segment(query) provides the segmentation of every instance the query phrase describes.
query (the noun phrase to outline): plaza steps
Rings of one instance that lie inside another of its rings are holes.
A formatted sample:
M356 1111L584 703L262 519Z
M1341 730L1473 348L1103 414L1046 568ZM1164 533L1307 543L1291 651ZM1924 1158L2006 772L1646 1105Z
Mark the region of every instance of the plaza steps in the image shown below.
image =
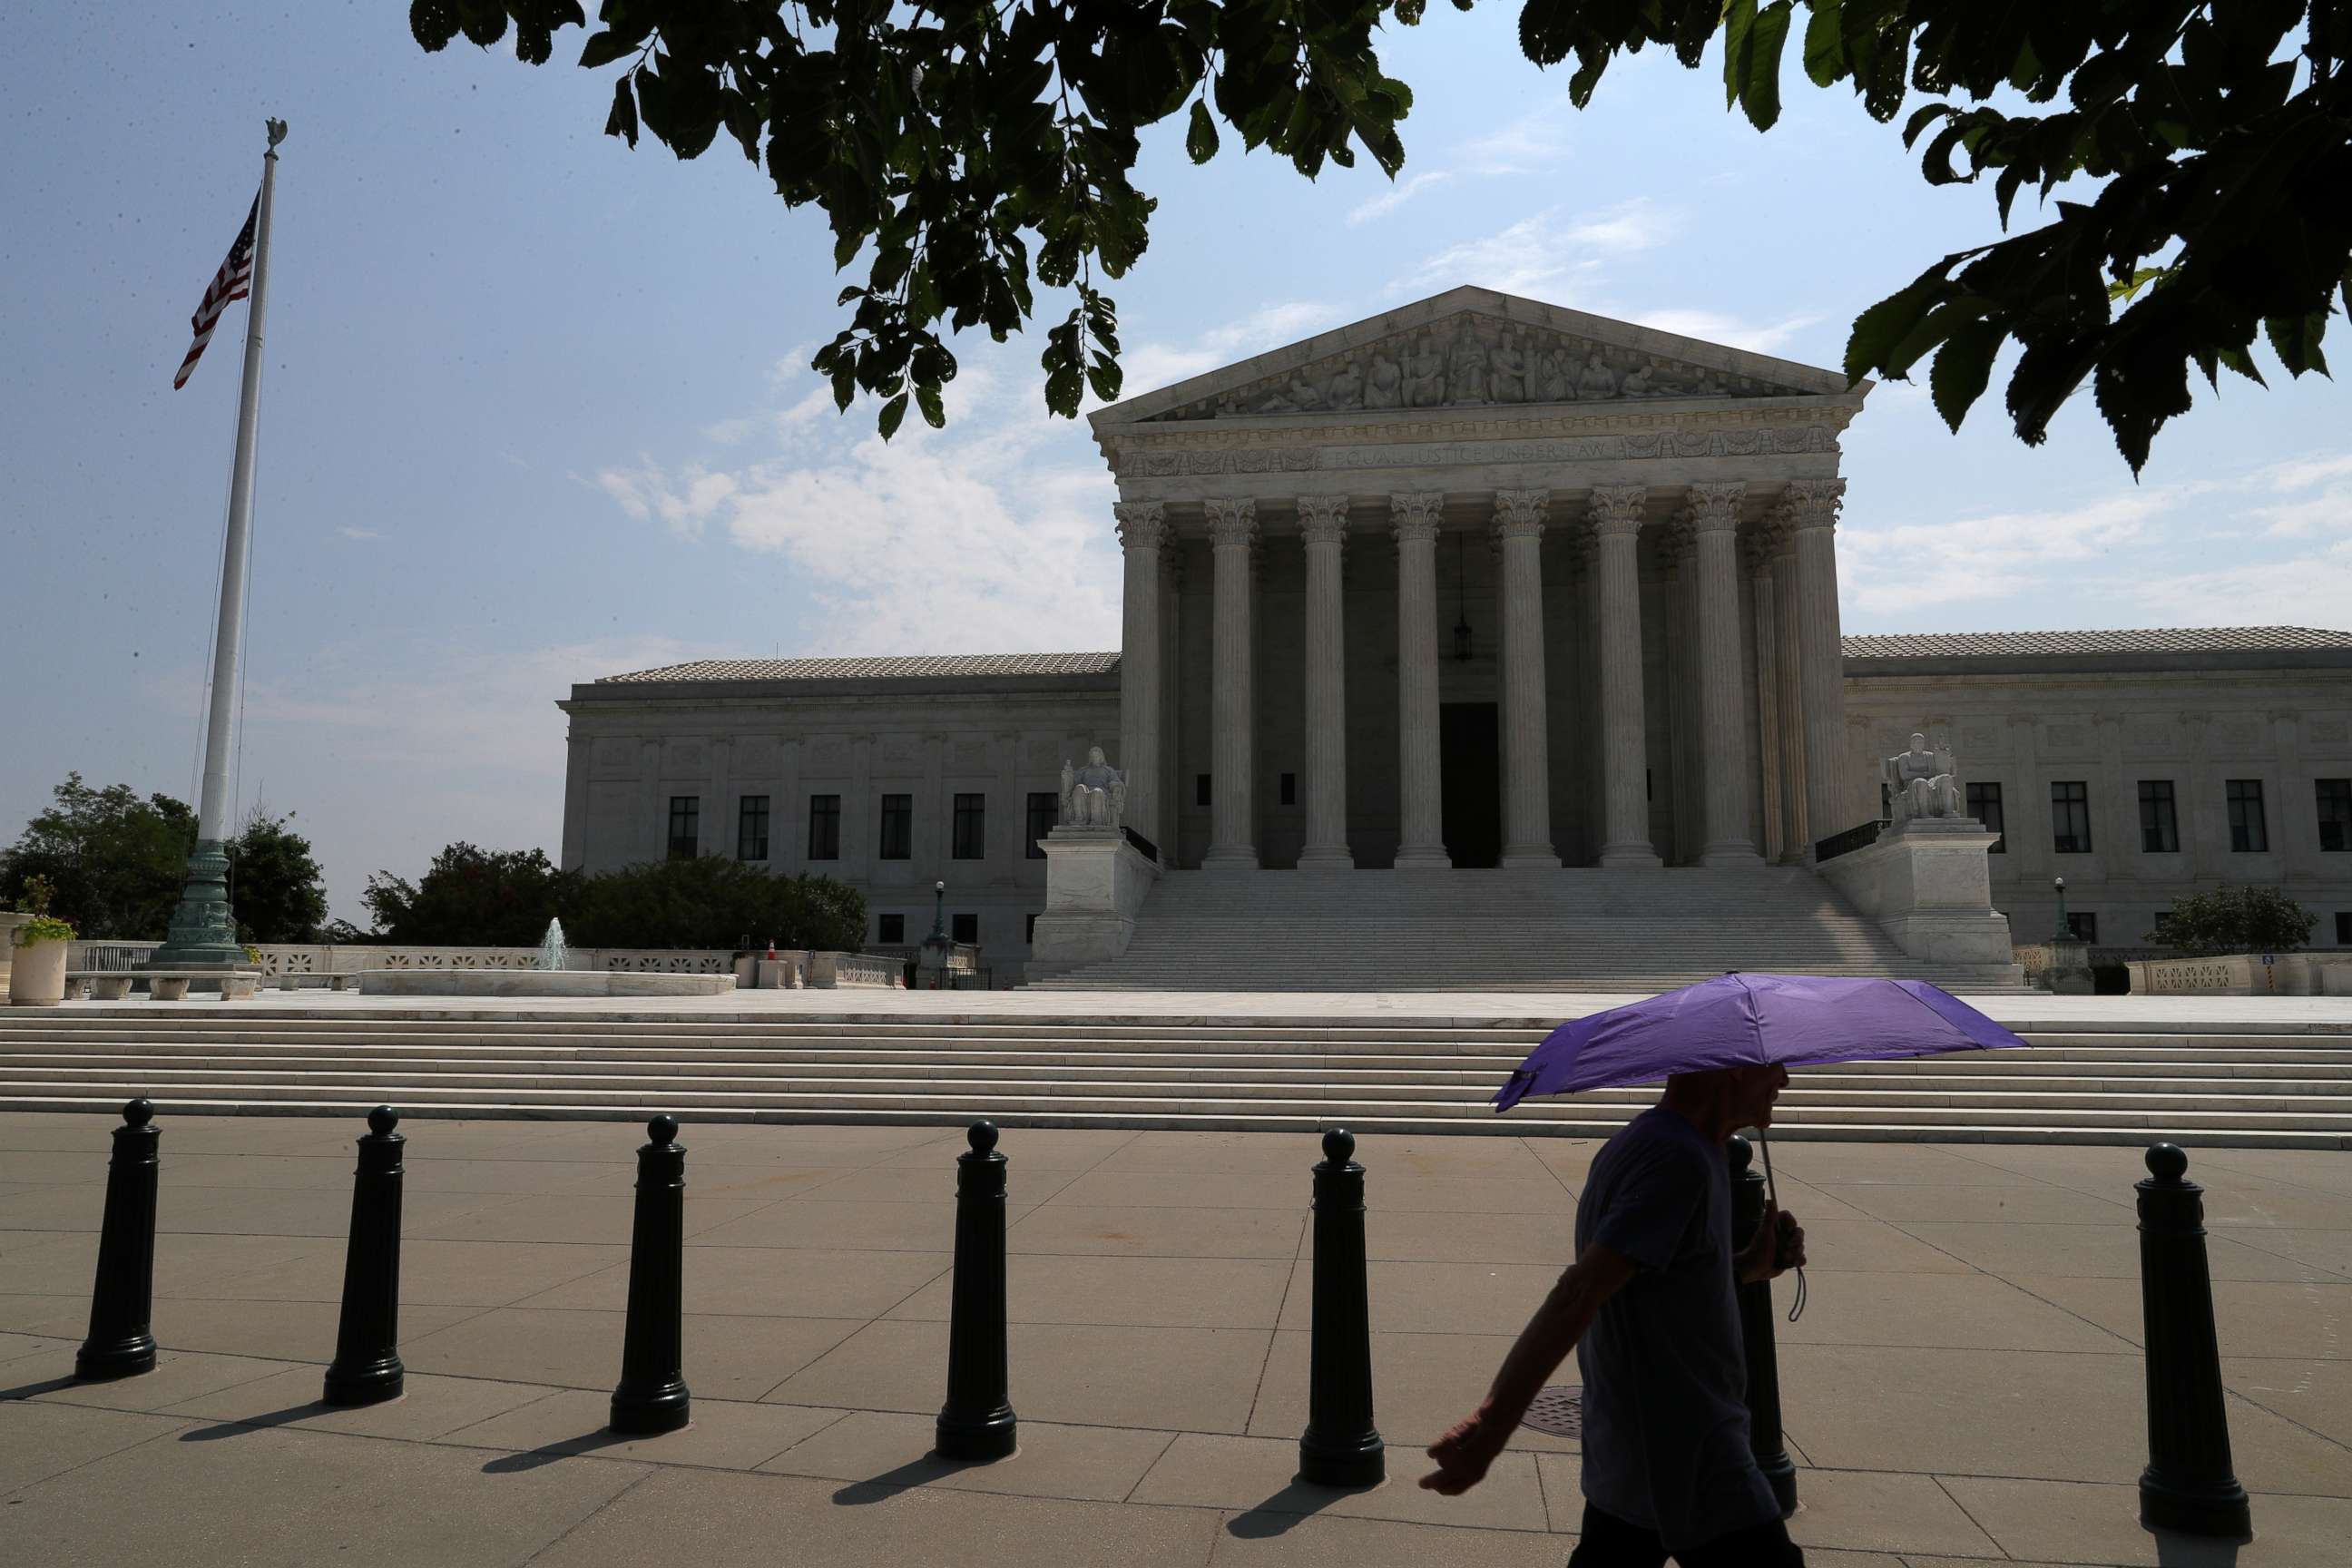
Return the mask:
M984 1116L1005 1125L1310 1131L1339 1122L1363 1131L1604 1135L1656 1097L1639 1087L1526 1103L1499 1118L1487 1108L1493 1092L1547 1031L1541 1019L1129 1018L1037 1016L784 1017L696 1015L464 1014L245 1004L189 1006L89 1004L0 1014L0 1109L109 1112L141 1093L170 1113L355 1114L383 1101L415 1116L640 1120L658 1110L694 1120L956 1124ZM1803 1068L1782 1096L1775 1135L1793 1139L2221 1145L2352 1148L2352 1029L2271 1026L2118 1028L2075 1024L2026 1031L2032 1049Z
M2015 967L1934 964L1915 961L1809 868L1760 866L1744 870L1589 868L1317 872L1177 870L1162 876L1144 900L1124 954L1032 982L1042 990L1658 992L1711 977L1727 970L1916 978L1970 993L2022 989Z

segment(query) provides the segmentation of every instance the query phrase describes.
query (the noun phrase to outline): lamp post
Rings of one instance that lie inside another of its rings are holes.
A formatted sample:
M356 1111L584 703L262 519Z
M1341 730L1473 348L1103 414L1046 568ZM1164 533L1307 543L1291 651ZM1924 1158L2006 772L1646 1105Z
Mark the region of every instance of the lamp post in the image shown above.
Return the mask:
M2060 941L2068 941L2074 938L2065 906L2065 883L2063 875L2053 878L2053 885L2057 898L2058 910L2053 939Z
M932 942L944 943L947 940L944 920L944 879L935 881L935 921L929 938Z

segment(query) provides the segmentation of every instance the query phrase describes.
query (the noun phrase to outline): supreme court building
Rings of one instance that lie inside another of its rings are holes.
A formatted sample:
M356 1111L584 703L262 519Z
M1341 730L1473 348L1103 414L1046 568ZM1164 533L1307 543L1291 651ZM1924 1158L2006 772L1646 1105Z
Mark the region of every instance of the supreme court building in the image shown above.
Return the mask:
M1100 410L1091 425L1118 487L1114 519L1125 562L1121 649L1114 653L716 662L605 678L572 689L563 863L595 870L667 854L717 853L842 876L866 890L880 944L922 937L934 883L1009 984L1044 901L1046 834L1063 763L1098 742L1127 775L1125 819L1166 878L1227 873L1687 868L1705 877L1810 876L1816 846L1880 819L1879 763L1917 729L1954 753L1972 814L1995 834L1993 898L2029 939L2046 934L2053 869L2069 874L2070 910L2116 922L2101 939L2132 943L2174 897L2225 880L2279 884L2323 914L2315 946L2351 941L2352 634L2287 629L1841 638L1837 571L1841 435L1865 405L1842 374L1465 287Z

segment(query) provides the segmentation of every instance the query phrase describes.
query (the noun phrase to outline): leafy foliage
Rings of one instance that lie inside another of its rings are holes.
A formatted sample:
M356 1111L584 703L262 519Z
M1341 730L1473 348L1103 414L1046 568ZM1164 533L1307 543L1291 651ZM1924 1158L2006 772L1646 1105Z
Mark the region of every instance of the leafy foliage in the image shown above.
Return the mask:
M1034 315L1038 284L1076 297L1042 354L1048 405L1075 416L1085 388L1109 401L1120 391L1116 309L1095 278L1119 279L1145 251L1153 201L1131 184L1140 129L1183 112L1193 162L1216 155L1221 121L1313 178L1327 162L1352 167L1359 148L1392 176L1404 161L1396 124L1410 109L1410 90L1381 72L1370 35L1383 21L1418 22L1425 0L1320 0L1314 5L1169 0L940 0L912 8L859 0L605 0L578 62L589 69L620 64L605 132L634 145L647 132L682 159L698 156L725 132L790 205L818 205L833 227L836 269L866 257L866 280L840 291L851 322L813 361L845 410L861 389L881 399L879 430L894 435L912 402L930 426L944 424L940 390L958 369L941 331L982 327L1000 342ZM513 26L518 58L544 64L558 29L588 24L577 0L414 0L411 30L423 48L438 51L460 35L487 48Z
M2178 900L2158 929L2144 939L2193 955L2296 952L2304 947L2318 918L2273 887L2229 885Z
M2261 382L2251 350L2259 331L2292 375L2326 371L2320 345L2337 293L2352 284L2352 93L2341 53L2352 40L2352 4L2345 0L2051 0L2030 5L1991 5L1977 0L1804 0L1803 69L1818 87L1848 82L1874 119L1890 122L1914 93L1923 97L1901 132L1931 185L1990 180L2003 229L2022 189L2045 198L2079 174L2097 185L2086 200L2057 200L2052 222L1943 258L1856 320L1844 357L1847 374L1905 377L1931 353L1930 388L1937 409L1956 431L2012 338L2021 349L2007 386L2007 405L2019 438L2038 446L2058 409L2086 380L2126 460L2138 472L2161 426L2189 408L2192 366L2215 388L2220 367ZM1695 68L1717 26L1717 6L1696 0L1528 0L1522 42L1540 66L1577 58L1570 93L1582 106L1616 55L1659 43ZM1782 48L1793 26L1794 0L1731 0L1720 7L1727 94L1760 131L1777 121Z
M329 907L321 872L307 837L292 829L293 812L278 816L257 807L248 818L243 830L224 847L230 865L230 895L241 941L249 944L310 942L320 939Z
M1931 184L1990 181L2002 228L2027 186L2044 201L2079 174L2093 187L2041 226L1944 258L1856 320L1844 357L1848 374L1906 377L1928 355L1934 405L1957 430L2012 339L2021 350L2006 390L2015 432L2031 446L2085 380L2135 472L2160 427L2190 406L2190 368L2217 388L2221 367L2259 383L2258 333L2292 375L2327 371L2321 345L2337 291L2352 285L2352 95L2342 54L2352 36L2352 0L1523 0L1520 45L1539 67L1575 61L1568 91L1582 108L1616 57L1658 44L1695 68L1720 32L1727 100L1763 131L1778 121L1784 56L1792 35L1815 87L1846 83L1882 123L1921 97L1901 132ZM1382 72L1370 39L1380 25L1418 23L1426 0L947 0L909 9L860 0L605 0L578 63L620 68L605 131L635 145L642 130L691 159L726 132L792 205L817 204L832 222L836 268L866 257L866 279L840 292L851 323L814 356L844 409L861 389L878 397L886 437L915 405L934 426L956 364L940 331L982 326L1000 342L1032 318L1037 284L1076 294L1042 355L1049 406L1073 416L1087 386L1107 401L1120 388L1116 308L1094 278L1119 279L1144 252L1153 201L1130 183L1139 130L1182 111L1192 161L1214 157L1223 122L1314 176L1327 161L1350 167L1360 148L1393 178L1411 90ZM462 36L486 48L513 29L519 58L544 64L562 27L588 25L578 0L414 0L411 31L427 51Z
M380 934L373 939L400 944L536 946L551 919L562 918L569 928L576 916L583 878L551 864L543 850L489 851L458 841L436 854L423 877L415 884L383 870L371 875L362 897Z

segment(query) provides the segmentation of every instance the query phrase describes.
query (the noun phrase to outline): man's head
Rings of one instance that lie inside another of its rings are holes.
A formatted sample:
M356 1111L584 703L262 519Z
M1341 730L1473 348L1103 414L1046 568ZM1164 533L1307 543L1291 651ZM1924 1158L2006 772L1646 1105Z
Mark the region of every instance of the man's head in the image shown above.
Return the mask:
M1105 765L1105 754L1103 750L1098 744L1088 749L1089 766L1099 767Z
M1744 1127L1769 1128L1779 1092L1790 1081L1786 1068L1776 1063L1676 1074L1668 1079L1664 1103L1680 1112L1710 1136L1719 1140Z
M1923 732L1913 732L1910 738L1910 750L1915 753L1926 751L1926 738Z

